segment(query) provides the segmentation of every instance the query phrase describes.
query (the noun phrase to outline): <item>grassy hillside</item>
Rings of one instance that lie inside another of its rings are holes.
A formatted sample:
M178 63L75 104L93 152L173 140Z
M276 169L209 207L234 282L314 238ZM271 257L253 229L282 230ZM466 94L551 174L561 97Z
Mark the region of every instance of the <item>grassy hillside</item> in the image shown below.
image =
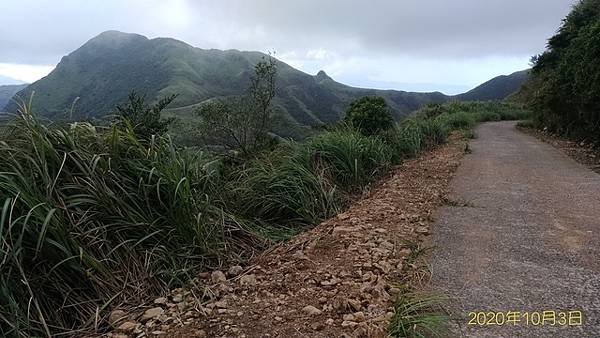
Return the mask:
M37 113L54 120L97 120L112 112L117 104L124 102L131 89L145 94L150 102L174 93L180 94L164 114L179 119L170 130L179 143L192 144L197 142L194 124L198 118L195 113L196 108L205 101L216 98L241 95L247 86L255 64L267 55L257 52L210 50L196 48L177 40L166 38L149 39L144 36L113 31L107 31L92 39L75 51L63 58L53 72L18 93L18 97L26 101L34 90L33 106ZM313 76L302 72L278 60L277 94L274 101L279 121L272 131L281 136L300 139L314 134L317 127L334 123L342 117L349 103L359 97L376 95L384 97L395 118L399 119L427 103L440 103L452 100L476 100L501 99L517 88L516 83L521 79L516 74L496 79L461 96L447 96L439 92L423 93L357 88L338 83L322 71ZM17 104L12 103L6 108L14 113L17 109Z
M465 93L456 96L457 99L463 101L473 101L500 100L505 98L514 93L519 91L522 85L526 82L529 77L529 70L524 70L522 71L515 72L509 75L502 75L494 78L488 81Z
M172 106L173 112L191 118L194 106L210 98L242 94L256 63L267 55L257 52L207 50L196 48L174 39L160 38L150 40L140 35L109 31L97 36L69 55L64 57L53 72L18 94L25 98L35 90L34 106L40 114L53 119L84 119L99 118L112 111L116 104L124 101L129 91L133 89L146 94L150 100L177 92L179 96ZM338 121L350 101L364 95L380 95L386 98L397 118L403 116L427 102L444 102L448 98L440 93L410 93L398 91L384 91L354 88L337 83L322 72L314 76L299 71L282 62L277 62L278 72L278 89L276 101L283 119L288 126L317 126ZM15 111L17 105L9 105L10 110ZM70 109L75 100L74 110Z
M0 112L4 111L4 108L8 103L13 96L18 92L24 89L27 85L23 84L24 85L6 85L0 86Z
M598 60L600 53L600 0L584 0L575 5L563 22L556 35L549 39L546 51L540 55L533 58L532 77L519 96L526 100L534 113L534 122L539 127L574 138L600 143L600 64Z

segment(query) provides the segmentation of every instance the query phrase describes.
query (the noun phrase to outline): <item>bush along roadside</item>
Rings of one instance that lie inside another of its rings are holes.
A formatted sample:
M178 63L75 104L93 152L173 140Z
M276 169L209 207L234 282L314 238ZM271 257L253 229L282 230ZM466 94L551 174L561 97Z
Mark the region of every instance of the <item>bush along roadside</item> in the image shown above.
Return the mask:
M600 0L581 0L573 4L571 11L562 22L555 35L549 38L546 49L542 54L534 56L531 60L532 68L530 78L519 92L518 98L524 100L533 113L530 124L538 128L576 141L600 145L600 70L598 59L600 52Z
M141 139L126 122L102 129L87 124L73 124L68 127L47 127L24 106L14 121L0 130L0 193L2 208L0 215L0 333L4 336L47 336L105 330L108 315L115 307L128 303L140 303L187 282L200 271L221 265L226 260L242 261L253 252L301 231L339 212L358 194L395 164L445 141L452 130L472 128L486 107L502 117L513 109L497 103L471 103L428 107L398 124L369 136L348 126L338 127L301 143L286 141L246 162L233 164L219 156L177 147L166 134Z

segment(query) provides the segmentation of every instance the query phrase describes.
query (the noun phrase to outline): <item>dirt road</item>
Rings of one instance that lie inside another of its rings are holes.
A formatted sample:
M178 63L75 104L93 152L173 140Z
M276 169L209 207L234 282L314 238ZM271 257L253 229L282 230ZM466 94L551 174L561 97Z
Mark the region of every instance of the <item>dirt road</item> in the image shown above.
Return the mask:
M449 307L456 324L454 336L483 337L600 337L600 176L569 158L553 147L515 129L513 121L482 124L477 130L478 138L471 142L472 153L464 158L451 185L453 205L440 209L432 229L435 251L432 260L432 286L453 298ZM577 311L582 311L582 325L578 325ZM485 312L478 317L468 312ZM487 312L503 312L492 315ZM467 324L473 318L474 325ZM509 317L520 320L509 321Z

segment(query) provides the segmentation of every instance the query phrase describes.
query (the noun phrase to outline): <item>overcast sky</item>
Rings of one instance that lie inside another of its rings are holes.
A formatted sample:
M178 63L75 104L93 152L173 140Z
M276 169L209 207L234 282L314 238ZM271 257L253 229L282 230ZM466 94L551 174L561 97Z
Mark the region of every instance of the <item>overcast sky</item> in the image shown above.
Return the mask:
M34 81L50 72L61 58L101 32L114 29L154 37L173 37L198 47L205 48L275 51L276 57L312 75L322 68L336 80L356 86L424 91L438 90L450 94L464 91L495 76L527 68L530 56L543 51L547 39L554 33L575 0L340 0L108 0L0 0L0 75L28 82Z

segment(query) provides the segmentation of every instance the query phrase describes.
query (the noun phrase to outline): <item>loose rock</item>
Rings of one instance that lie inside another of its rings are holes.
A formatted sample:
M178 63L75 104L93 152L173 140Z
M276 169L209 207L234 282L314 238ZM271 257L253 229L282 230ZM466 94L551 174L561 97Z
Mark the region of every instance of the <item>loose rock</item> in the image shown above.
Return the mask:
M253 286L257 284L256 276L253 274L249 274L251 275L245 275L240 278L240 285L245 286Z
M154 307L156 308L152 308L145 311L141 318L142 321L144 322L150 319L158 318L158 317L164 313L164 310L160 307Z
M135 329L138 324L139 323L129 321L121 324L117 329L119 331L124 332L126 333L131 332Z
M213 283L221 283L226 282L227 279L224 273L220 271L216 270L218 271L213 271L211 275L211 279Z
M342 323L342 327L353 327L358 325L359 324L353 321L343 321Z
M109 316L108 321L111 326L116 327L120 323L127 317L127 313L122 310L119 309L112 311Z
M322 313L322 311L313 306L309 305L307 306L306 306L302 309L303 311L304 312L310 315L318 315Z
M230 267L227 272L227 275L230 277L235 277L239 275L243 272L243 268L241 266L237 265Z

